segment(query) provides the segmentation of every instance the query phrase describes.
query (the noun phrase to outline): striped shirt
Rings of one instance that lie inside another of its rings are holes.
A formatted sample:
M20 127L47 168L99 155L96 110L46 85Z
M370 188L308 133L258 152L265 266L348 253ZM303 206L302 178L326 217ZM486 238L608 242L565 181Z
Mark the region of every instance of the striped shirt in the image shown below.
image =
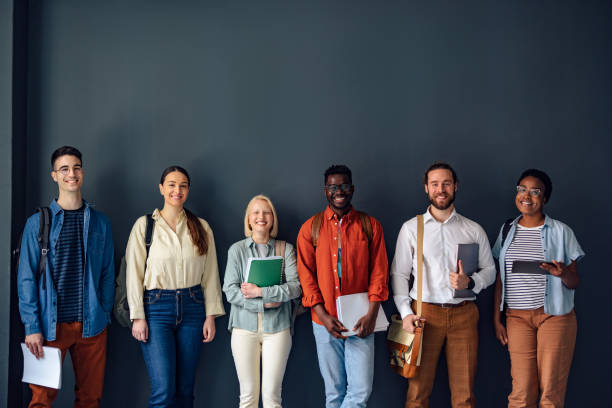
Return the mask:
M505 289L505 301L508 308L528 310L537 309L544 306L546 286L546 275L542 275L526 273L512 273L512 265L515 260L532 261L544 261L544 257L541 234L543 226L528 228L517 224L517 229L513 239L506 253L505 264L506 279L504 287Z
M64 220L58 240L53 271L53 278L57 293L58 307L57 311L58 317L58 322L79 322L83 321L84 292L83 288L84 270L84 247L83 242L84 206L77 210L64 210Z

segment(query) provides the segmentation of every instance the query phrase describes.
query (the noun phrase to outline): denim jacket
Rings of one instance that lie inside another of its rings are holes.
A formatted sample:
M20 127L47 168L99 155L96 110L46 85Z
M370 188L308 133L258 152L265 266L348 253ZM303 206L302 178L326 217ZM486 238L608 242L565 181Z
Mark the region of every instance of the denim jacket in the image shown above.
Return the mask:
M52 274L59 237L63 223L64 212L54 199L50 204L51 220L49 244L46 267L46 287L43 287L43 278L38 279L38 266L41 253L37 239L41 216L37 213L28 218L22 237L17 286L21 319L25 327L26 335L42 333L46 340L56 340L57 308L57 297ZM92 337L102 332L109 322L114 300L114 249L110 222L106 216L92 209L84 199L84 218L83 239L85 262L83 289L87 293L83 307L83 337Z
M578 261L585 255L570 227L563 223L546 216L544 225L542 229L542 246L544 254L544 261L549 262L554 260L564 262L567 266L573 261ZM559 277L547 274L546 281L544 312L553 315L561 315L569 313L574 308L574 289L567 288ZM513 239L517 228L517 224L522 216L518 216L512 223L503 247L501 246L502 234L501 229L492 251L494 257L499 260L502 287L505 281L505 255ZM505 292L502 288L502 295L500 310L503 310Z

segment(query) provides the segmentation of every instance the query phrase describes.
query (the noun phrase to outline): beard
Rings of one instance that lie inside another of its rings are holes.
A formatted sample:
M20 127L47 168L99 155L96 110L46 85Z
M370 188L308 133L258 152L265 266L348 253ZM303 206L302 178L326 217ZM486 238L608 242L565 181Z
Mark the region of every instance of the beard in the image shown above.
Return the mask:
M428 197L430 202L432 206L439 210L445 210L449 208L453 203L455 201L455 197L456 193L452 193L452 194L447 195L447 201L446 201L442 204L441 205L436 202L435 198L439 196L442 194L439 194L434 197L428 194Z

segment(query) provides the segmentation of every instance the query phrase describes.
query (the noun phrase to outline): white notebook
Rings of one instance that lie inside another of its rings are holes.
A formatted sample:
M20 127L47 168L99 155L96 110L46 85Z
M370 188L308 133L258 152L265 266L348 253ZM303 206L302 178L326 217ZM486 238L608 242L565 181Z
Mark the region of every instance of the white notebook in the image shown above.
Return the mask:
M336 299L336 303L338 318L348 330L348 331L341 333L345 336L357 335L357 332L353 330L357 321L367 313L369 309L369 301L367 292L341 296ZM374 331L386 331L389 324L381 304L379 309Z
M62 375L62 370L61 349L53 347L43 347L44 356L37 360L24 343L21 344L24 360L24 366L22 382L44 386L57 389L61 389Z

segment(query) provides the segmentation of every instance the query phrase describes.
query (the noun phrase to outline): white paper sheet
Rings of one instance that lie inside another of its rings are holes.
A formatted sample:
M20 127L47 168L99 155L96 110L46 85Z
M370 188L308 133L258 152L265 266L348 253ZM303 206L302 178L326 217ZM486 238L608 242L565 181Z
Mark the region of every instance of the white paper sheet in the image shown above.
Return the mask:
M352 330L359 319L365 315L369 309L369 301L367 292L341 296L336 299L338 318L348 330L348 331L341 333L345 336L357 335L357 332ZM380 305L374 331L386 331L388 327L389 323L382 307Z
M60 389L62 380L61 375L62 371L61 352L59 348L43 346L44 357L38 359L33 355L24 343L21 343L22 350L24 359L23 382L28 383L35 384L56 389Z

